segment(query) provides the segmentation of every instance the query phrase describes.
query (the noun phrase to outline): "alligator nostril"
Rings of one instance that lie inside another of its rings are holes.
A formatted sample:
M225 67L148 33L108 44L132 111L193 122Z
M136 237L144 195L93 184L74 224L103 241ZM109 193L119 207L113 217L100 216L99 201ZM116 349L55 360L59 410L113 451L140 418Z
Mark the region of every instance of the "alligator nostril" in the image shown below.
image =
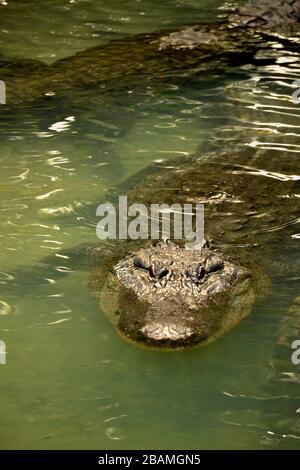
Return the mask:
M158 322L155 322L147 324L141 328L141 332L148 340L152 341L152 345L153 344L165 341L169 341L171 344L174 343L174 345L180 341L188 340L193 334L192 329L184 325L171 324Z

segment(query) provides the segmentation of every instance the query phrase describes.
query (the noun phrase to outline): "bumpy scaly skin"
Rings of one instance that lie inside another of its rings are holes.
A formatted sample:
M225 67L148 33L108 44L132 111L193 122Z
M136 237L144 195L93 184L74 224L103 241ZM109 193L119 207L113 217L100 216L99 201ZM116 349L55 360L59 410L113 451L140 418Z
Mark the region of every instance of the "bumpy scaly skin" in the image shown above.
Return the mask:
M73 57L61 60L50 66L41 67L29 65L27 74L25 66L21 73L16 73L13 67L10 75L5 65L2 69L7 79L7 105L11 106L77 88L102 84L102 90L117 87L139 85L141 76L157 78L177 71L214 70L223 64L244 62L254 55L257 49L264 47L272 35L280 35L287 39L299 32L300 0L262 0L250 2L220 23L188 27L172 33L158 33L137 36L121 41L113 41L106 45L89 49L79 53ZM284 43L299 50L299 45L288 40Z
M160 49L174 48L175 49L194 49L200 46L204 47L214 45L225 52L242 50L246 51L248 46L259 44L262 39L267 40L267 35L276 35L280 34L287 36L299 32L300 26L300 0L265 0L257 1L253 0L229 15L226 22L217 26L195 26L184 28L183 30L163 36L160 41Z
M239 26L256 29L256 31L275 32L284 34L299 31L300 5L299 0L260 0L259 2L255 1L251 1L241 8L235 13L229 16L228 21L234 27Z

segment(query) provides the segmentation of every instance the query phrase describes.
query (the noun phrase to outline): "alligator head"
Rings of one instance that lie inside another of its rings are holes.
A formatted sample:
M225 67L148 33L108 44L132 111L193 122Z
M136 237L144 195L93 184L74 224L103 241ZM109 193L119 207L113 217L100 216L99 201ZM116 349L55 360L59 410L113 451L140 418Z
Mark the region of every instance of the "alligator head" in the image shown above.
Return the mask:
M233 327L249 314L253 305L265 289L267 282L261 278L258 284L252 272L235 261L219 252L206 246L199 250L187 250L169 242L141 249L128 255L112 266L103 279L100 294L100 304L102 309L110 318L120 334L126 339L138 345L154 349L176 350L185 348L189 346L204 345L220 336Z

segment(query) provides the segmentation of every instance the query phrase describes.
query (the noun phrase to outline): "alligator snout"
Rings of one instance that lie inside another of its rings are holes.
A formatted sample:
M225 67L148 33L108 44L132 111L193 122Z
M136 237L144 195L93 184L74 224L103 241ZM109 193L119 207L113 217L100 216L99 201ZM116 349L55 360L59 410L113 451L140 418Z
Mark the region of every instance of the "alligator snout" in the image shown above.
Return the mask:
M178 325L174 325L173 323L166 324L158 322L154 322L149 324L148 324L141 329L141 331L145 338L151 341L152 339L154 342L159 341L169 341L176 342L182 340L186 340L193 335L193 329L188 327Z
M215 333L218 324L216 312L212 314L207 305L198 305L198 309L192 309L181 295L177 294L160 299L159 298L152 303L146 302L140 302L138 298L134 297L128 297L125 302L121 302L123 307L119 314L118 329L119 333L126 339L140 346L156 350L178 350L201 343L205 341Z
M148 346L157 349L162 348L174 350L185 346L199 340L199 327L202 327L203 321L201 314L197 313L197 315L189 310L179 295L165 299L159 300L152 305L148 305L148 309L144 317L144 324L140 329L138 339Z
M154 349L177 350L192 346L206 340L209 335L210 330L209 325L205 325L203 321L199 322L199 315L197 323L194 318L186 319L184 318L182 322L180 316L178 316L176 321L175 319L167 321L163 319L159 320L159 319L148 322L140 329L141 336L139 336L138 340L140 344L148 347Z

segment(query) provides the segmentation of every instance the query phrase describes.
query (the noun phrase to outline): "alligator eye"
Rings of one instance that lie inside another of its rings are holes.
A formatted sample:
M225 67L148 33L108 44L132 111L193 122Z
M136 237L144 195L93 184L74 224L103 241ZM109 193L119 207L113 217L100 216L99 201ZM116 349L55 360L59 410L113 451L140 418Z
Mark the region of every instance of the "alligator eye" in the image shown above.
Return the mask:
M223 262L219 262L217 263L216 263L208 267L207 272L209 274L215 272L216 272L223 269L224 268L224 264Z
M138 256L137 255L134 259L134 265L135 267L140 269L149 270L150 267L148 263L140 257Z
M167 276L168 272L169 273L168 269L163 268L157 273L156 277L157 275L158 279L162 279L163 277Z

